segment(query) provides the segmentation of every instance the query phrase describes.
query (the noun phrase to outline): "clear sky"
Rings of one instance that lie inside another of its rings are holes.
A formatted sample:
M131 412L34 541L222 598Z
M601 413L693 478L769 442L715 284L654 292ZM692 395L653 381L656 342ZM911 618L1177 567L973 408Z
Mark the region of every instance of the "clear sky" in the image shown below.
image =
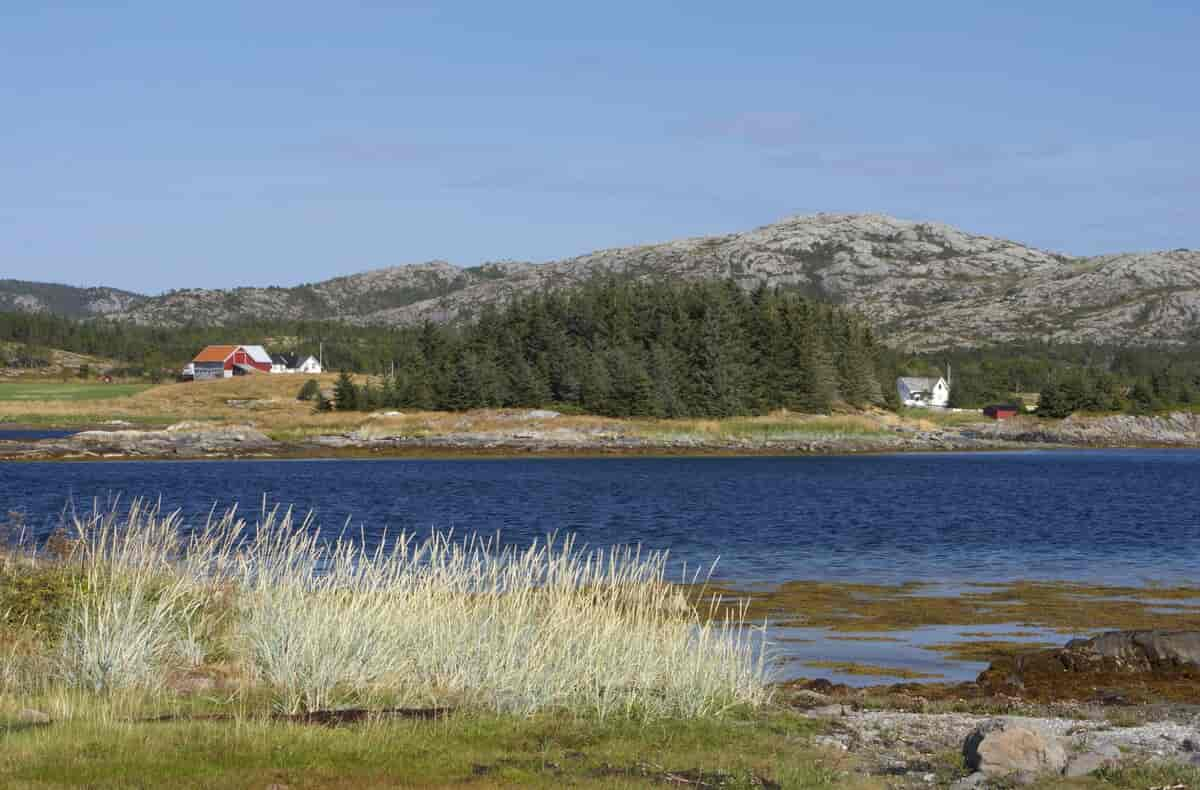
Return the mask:
M752 2L455 3L255 1L57 3L52 0L5 0L0 6L0 277L111 285L149 292L184 286L289 285L382 266L442 258L464 266L495 259L548 260L607 247L752 228L796 213L870 211L944 222L1074 254L1200 246L1200 4L1189 2Z

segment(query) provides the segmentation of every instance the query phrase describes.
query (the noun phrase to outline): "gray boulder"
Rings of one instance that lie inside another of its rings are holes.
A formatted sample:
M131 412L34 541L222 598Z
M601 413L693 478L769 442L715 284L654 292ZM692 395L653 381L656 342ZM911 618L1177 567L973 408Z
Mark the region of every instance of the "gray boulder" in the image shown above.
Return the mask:
M1157 669L1174 668L1190 664L1200 666L1200 631L1180 631L1148 630L1144 631L1121 631L1107 632L1091 639L1079 639L1068 642L1065 648L1091 652L1100 657L1114 660L1119 667L1132 671L1149 671Z
M1067 755L1063 746L1056 737L1046 735L1008 719L995 719L982 724L965 739L963 752L968 768L988 776L1033 775L1043 773L1060 774L1067 765Z
M49 724L52 718L47 714L41 711L33 709L22 709L17 716L18 723L36 725Z
M949 790L975 790L975 788L982 788L986 786L988 782L988 775L981 773L973 773L965 777L957 780L949 785Z
M1070 757L1064 772L1065 777L1074 778L1086 776L1106 767L1111 767L1117 764L1121 758L1120 750L1110 744L1106 744L1095 749Z

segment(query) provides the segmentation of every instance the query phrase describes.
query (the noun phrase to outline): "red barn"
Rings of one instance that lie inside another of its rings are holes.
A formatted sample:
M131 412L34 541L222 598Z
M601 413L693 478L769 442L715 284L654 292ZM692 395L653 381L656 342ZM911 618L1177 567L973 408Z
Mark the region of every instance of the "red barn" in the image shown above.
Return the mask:
M1008 419L1017 416L1020 410L1018 406L1014 404L996 404L985 407L983 410L984 415L993 419L1000 420Z
M269 355L255 353L257 348L238 345L211 345L202 350L192 361L193 377L198 380L202 379L225 378L252 372L270 372L271 366Z

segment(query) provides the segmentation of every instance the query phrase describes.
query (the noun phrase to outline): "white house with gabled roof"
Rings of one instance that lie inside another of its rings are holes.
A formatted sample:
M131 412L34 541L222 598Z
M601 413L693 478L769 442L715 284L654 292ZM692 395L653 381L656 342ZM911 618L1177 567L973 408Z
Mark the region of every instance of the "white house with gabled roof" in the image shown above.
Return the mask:
M948 407L950 392L950 386L944 377L899 377L896 382L897 390L900 402L905 406L943 408Z

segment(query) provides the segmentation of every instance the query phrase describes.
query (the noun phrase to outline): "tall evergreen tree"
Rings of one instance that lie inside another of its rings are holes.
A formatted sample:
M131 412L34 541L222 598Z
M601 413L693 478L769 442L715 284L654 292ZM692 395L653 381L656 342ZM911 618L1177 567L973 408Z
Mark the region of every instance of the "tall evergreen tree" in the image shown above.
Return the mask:
M342 411L355 410L359 408L359 391L348 371L342 370L335 384L334 395L334 404L337 410Z

